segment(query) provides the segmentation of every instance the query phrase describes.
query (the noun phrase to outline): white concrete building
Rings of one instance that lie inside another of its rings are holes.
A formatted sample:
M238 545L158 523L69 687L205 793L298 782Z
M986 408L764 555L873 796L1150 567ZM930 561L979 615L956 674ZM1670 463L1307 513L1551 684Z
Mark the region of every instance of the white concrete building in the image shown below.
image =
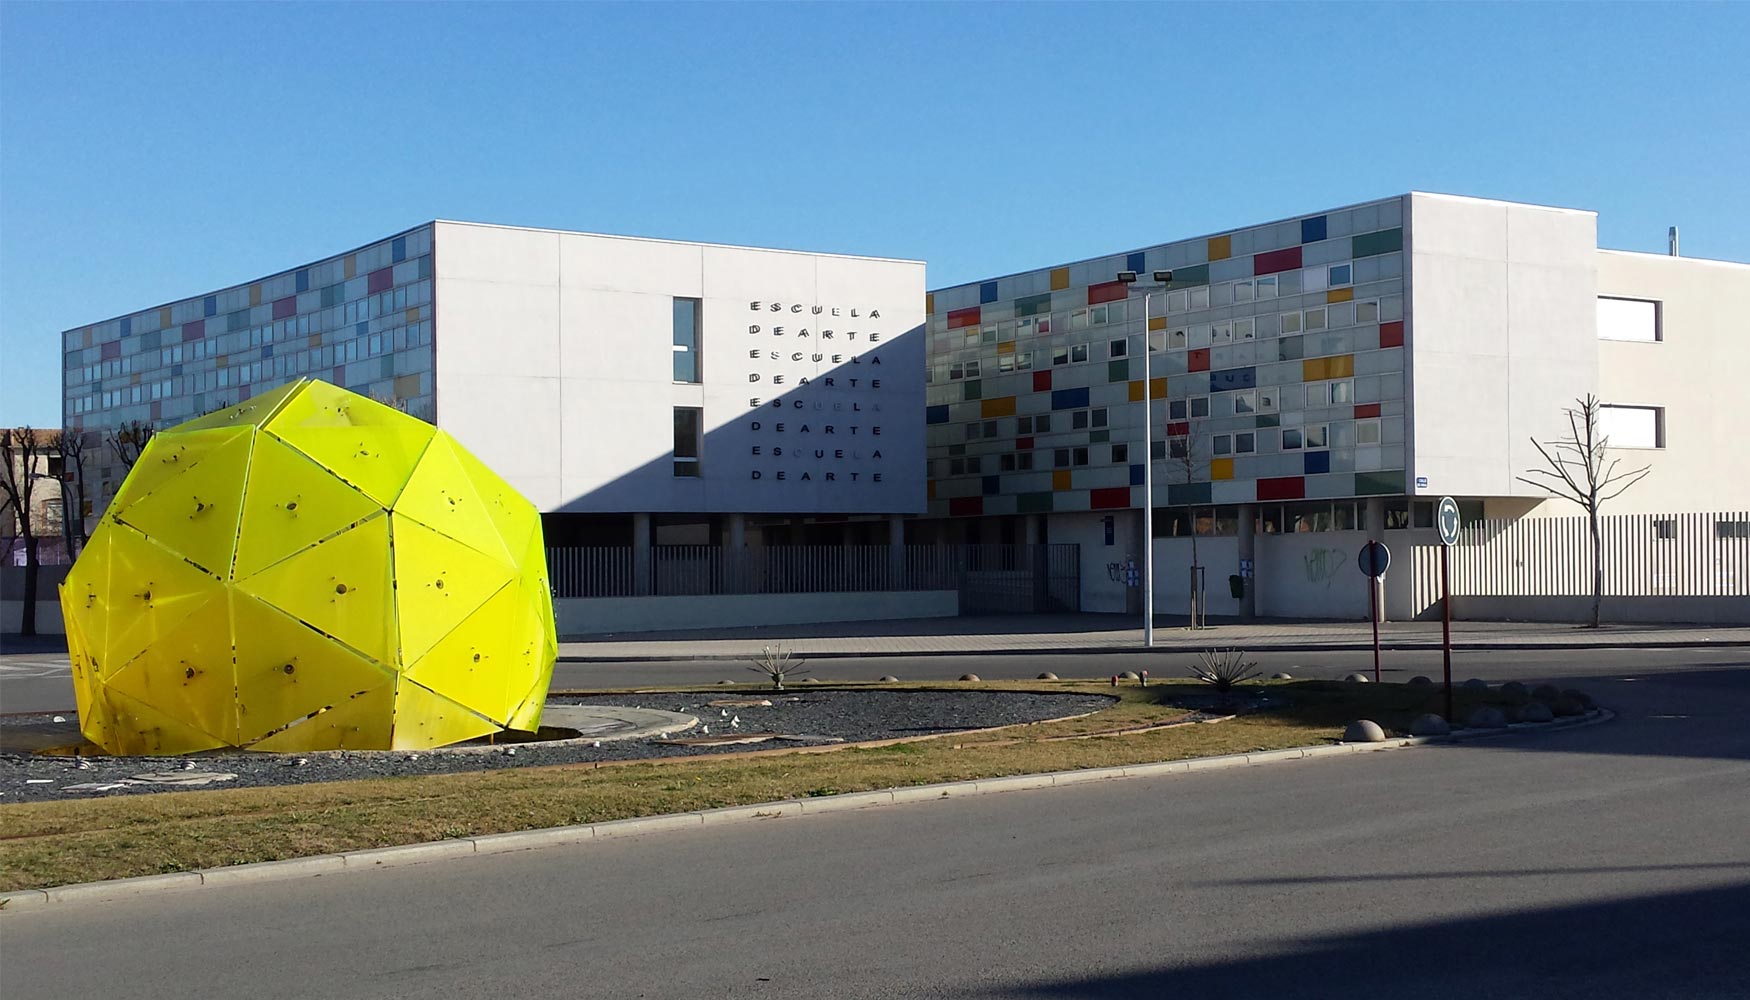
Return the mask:
M1141 560L1143 509L1152 505L1158 611L1187 610L1191 536L1197 534L1212 614L1362 618L1369 596L1353 560L1369 535L1391 543L1400 568L1386 577L1385 604L1394 618L1429 614L1436 593L1432 502L1450 494L1472 522L1577 513L1522 479L1543 463L1533 443L1562 437L1575 399L1597 393L1615 459L1652 472L1607 511L1708 515L1713 522L1687 527L1710 565L1691 574L1699 595L1729 600L1750 590L1750 565L1738 567L1733 540L1750 501L1750 459L1731 439L1744 422L1736 402L1750 376L1750 266L1598 249L1594 212L1415 193L934 291L928 301L930 514L913 535L937 541L1070 541L1081 547L1084 610L1141 610L1129 566ZM1477 587L1543 587L1521 567L1496 582L1477 562ZM1670 518L1645 530L1675 541L1680 527ZM1668 587L1675 571L1653 570L1647 588ZM1144 460L1144 412L1152 424L1152 456ZM1144 495L1145 461L1152 461L1153 498ZM1514 608L1494 603L1478 614L1511 614Z

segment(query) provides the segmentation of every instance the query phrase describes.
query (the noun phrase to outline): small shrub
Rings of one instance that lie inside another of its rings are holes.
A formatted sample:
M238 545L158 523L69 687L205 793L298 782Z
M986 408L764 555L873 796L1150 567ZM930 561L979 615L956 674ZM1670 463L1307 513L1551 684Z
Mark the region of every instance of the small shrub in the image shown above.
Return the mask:
M1220 650L1211 649L1199 654L1201 662L1192 668L1191 676L1208 685L1224 696L1230 694L1239 683L1256 678L1259 674L1256 662L1244 659L1244 652L1236 649Z
M762 647L762 653L748 669L766 675L770 680L774 690L783 691L786 679L803 676L801 669L806 660L794 658L789 650L781 644L776 647L768 646Z

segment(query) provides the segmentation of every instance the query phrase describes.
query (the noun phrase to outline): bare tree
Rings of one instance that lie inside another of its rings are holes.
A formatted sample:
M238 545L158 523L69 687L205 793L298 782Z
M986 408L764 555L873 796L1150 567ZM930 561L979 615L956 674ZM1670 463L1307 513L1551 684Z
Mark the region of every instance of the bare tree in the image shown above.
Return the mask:
M1179 421L1169 421L1166 443L1168 460L1174 481L1188 485L1208 478L1208 464L1206 418L1190 416L1187 403L1187 418ZM1198 506L1190 503L1187 509L1187 520L1191 545L1191 580L1190 611L1192 628L1202 627L1206 622L1206 609L1195 584L1202 573L1198 547ZM1171 433L1175 424L1182 425L1180 434Z
M1592 602L1589 627L1597 628L1600 624L1604 563L1599 521L1601 509L1605 503L1616 498L1647 475L1651 467L1624 472L1618 471L1620 460L1607 457L1608 439L1598 428L1600 403L1596 396L1589 394L1576 401L1578 407L1566 408L1570 432L1567 437L1548 442L1531 441L1549 467L1530 470L1517 480L1579 505L1587 516L1592 549L1593 573Z
M125 468L131 469L156 431L152 422L135 420L126 422L106 434L105 441Z
M61 456L63 464L62 482L64 531L68 546L69 559L81 551L88 539L84 520L86 503L85 460L87 438L83 430L61 430L50 437L49 447Z
M0 428L0 513L9 509L15 514L18 525L18 537L23 542L26 559L22 598L21 635L32 636L36 634L35 613L38 573L38 548L32 516L38 458L43 452L43 437L28 425L20 428Z

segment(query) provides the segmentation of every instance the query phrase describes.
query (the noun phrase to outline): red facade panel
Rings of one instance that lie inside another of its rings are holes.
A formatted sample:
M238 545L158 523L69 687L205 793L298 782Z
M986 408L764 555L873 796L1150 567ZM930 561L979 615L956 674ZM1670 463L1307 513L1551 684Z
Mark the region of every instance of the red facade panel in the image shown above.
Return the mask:
M1354 407L1354 417L1358 419L1364 418L1377 417L1381 415L1381 406L1378 402L1369 404L1359 404Z
M1126 486L1097 489L1090 491L1090 509L1122 509L1131 507L1131 488Z
M1301 499L1305 497L1305 482L1303 476L1264 478L1257 480L1257 497L1258 501Z
M950 330L980 324L981 309L977 306L963 309L950 311L947 317L947 325Z
M1208 348L1192 350L1188 352L1188 371L1192 372L1209 371L1211 362L1211 352Z
M120 357L121 349L121 345L119 341L112 341L101 344L100 355L102 360L116 359Z
M1052 389L1052 370L1045 370L1033 372L1033 390L1036 392L1049 391Z
M388 290L392 287L392 268L382 268L372 272L368 276L368 294L374 294Z
M1262 253L1254 254L1253 273L1260 276L1301 268L1302 264L1302 248L1297 246Z
M1166 432L1169 437L1184 437L1190 435L1189 421L1177 421L1167 423Z
M1088 289L1088 305L1095 305L1127 298L1128 294L1128 287L1126 283L1115 280L1098 284L1090 285Z
M272 305L272 319L277 320L285 319L297 315L296 296L289 296L274 301Z
M1032 450L1035 446L1035 440L1033 436L1018 436L1015 441L1015 449L1018 451Z
M1401 347L1404 343L1404 324L1401 320L1380 324L1380 348Z
M979 496L963 497L949 499L949 513L953 516L976 516L982 514L983 497Z
M204 335L204 318L184 324L182 328L182 341L187 342L202 339Z

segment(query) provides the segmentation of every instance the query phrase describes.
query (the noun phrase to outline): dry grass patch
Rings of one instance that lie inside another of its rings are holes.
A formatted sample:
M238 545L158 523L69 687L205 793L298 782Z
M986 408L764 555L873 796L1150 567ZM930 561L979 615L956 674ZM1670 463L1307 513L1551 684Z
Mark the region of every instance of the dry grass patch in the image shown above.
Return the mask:
M281 859L342 851L892 787L1285 748L1334 741L1347 721L1364 716L1400 733L1417 714L1438 709L1439 689L1308 681L1266 686L1282 707L1220 723L1069 741L1048 738L1163 722L1207 701L1203 687L1183 682L1112 689L1102 683L978 684L977 689L1118 694L1118 703L1085 718L882 747L818 753L680 758L621 766L568 765L272 787L256 787L14 804L0 807L0 891ZM1459 694L1460 716L1483 703L1504 704L1498 695L1466 693ZM973 686L946 683L930 689Z

